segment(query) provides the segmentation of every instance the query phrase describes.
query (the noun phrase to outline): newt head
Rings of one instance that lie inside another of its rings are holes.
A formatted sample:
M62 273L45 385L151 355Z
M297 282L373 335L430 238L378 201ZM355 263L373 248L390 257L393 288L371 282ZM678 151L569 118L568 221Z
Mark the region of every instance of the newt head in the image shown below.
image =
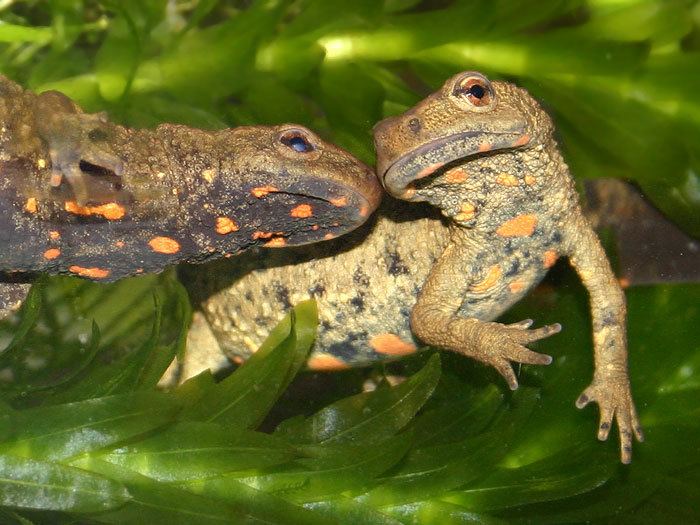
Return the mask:
M344 150L326 142L307 128L292 123L275 126L246 126L218 132L217 142L231 153L223 155L218 176L210 173L213 185L219 184L220 190L213 193L222 201L212 206L229 218L250 217L256 224L255 239L270 247L294 246L337 237L354 229L364 223L378 206L381 198L382 190L374 171ZM227 196L243 191L245 197L244 209L237 198L228 206L236 209L225 210ZM219 226L223 225L229 222L219 219ZM239 224L241 231L245 231L245 224Z
M552 124L548 116L525 90L507 82L488 80L483 74L469 71L453 76L440 89L403 114L385 119L375 126L374 132L377 155L377 173L388 192L398 198L415 201L429 200L430 187L442 175L472 158L535 147L552 141Z

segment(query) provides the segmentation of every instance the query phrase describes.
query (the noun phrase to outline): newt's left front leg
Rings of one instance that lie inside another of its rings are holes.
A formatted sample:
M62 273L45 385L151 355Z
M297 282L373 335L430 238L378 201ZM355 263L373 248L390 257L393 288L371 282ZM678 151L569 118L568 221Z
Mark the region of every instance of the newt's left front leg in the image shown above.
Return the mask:
M600 421L597 438L606 441L614 418L617 423L620 435L621 459L623 463L630 463L632 456L632 434L641 442L644 438L642 430L632 397L628 372L626 330L626 304L624 294L611 268L606 255L596 235L578 207L567 219L562 231L568 257L589 292L593 327L594 358L595 366L593 382L588 386L576 401L576 407L582 408L592 401L598 403L600 410Z

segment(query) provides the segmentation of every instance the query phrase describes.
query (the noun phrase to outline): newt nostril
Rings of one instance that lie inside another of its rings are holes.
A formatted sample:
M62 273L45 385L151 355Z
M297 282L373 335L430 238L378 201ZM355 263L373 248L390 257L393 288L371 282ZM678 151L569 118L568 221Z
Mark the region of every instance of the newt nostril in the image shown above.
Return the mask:
M419 133L420 132L422 127L420 119L416 118L413 118L408 121L408 128L415 134Z

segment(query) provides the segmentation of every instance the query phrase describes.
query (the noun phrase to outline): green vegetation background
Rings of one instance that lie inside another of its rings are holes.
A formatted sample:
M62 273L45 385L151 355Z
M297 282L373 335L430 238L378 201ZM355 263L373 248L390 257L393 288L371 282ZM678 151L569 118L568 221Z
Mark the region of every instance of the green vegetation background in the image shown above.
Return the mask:
M700 522L700 342L700 285L658 285L628 289L632 387L647 435L630 467L618 465L616 438L604 444L595 441L596 412L574 410L573 401L592 377L587 293L563 266L546 284L507 316L514 320L535 316L540 323L561 322L566 330L536 347L556 357L551 367L521 369L521 389L509 394L496 374L459 357L429 352L401 364L410 379L395 388L382 383L374 392L354 395L367 372L340 373L320 395L283 396L308 351L317 319L313 304L301 304L249 363L221 382L204 373L171 392L159 392L154 385L182 345L189 314L187 297L171 273L104 286L66 278L50 279L36 286L20 317L1 326L0 383L0 523L112 522L196 523L223 522L322 523L569 523L586 522L665 523ZM694 1L614 0L433 0L84 1L78 0L22 1L0 0L0 71L31 90L61 89L90 111L107 110L113 120L138 127L169 121L207 128L288 121L305 124L372 163L371 126L383 117L403 111L459 70L476 69L523 84L553 112L566 156L577 178L619 177L635 181L653 202L687 232L700 236L700 4ZM302 372L295 385L312 379Z

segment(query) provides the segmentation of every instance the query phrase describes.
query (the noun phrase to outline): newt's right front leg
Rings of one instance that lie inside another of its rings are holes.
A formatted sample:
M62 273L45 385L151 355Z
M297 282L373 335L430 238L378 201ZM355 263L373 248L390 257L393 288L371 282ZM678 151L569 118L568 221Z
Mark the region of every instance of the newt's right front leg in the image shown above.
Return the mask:
M512 324L503 324L489 321L495 318L521 297L529 287L523 284L513 287L513 282L503 275L513 266L515 261L496 257L494 250L484 250L485 244L477 239L470 239L458 232L434 266L422 289L411 315L411 326L416 336L427 344L456 352L471 357L494 367L505 379L512 390L517 389L518 383L511 362L546 365L552 361L551 357L528 349L525 345L559 332L561 327L558 323L531 330L532 319ZM531 284L539 280L539 273L534 269L520 273L518 282Z

